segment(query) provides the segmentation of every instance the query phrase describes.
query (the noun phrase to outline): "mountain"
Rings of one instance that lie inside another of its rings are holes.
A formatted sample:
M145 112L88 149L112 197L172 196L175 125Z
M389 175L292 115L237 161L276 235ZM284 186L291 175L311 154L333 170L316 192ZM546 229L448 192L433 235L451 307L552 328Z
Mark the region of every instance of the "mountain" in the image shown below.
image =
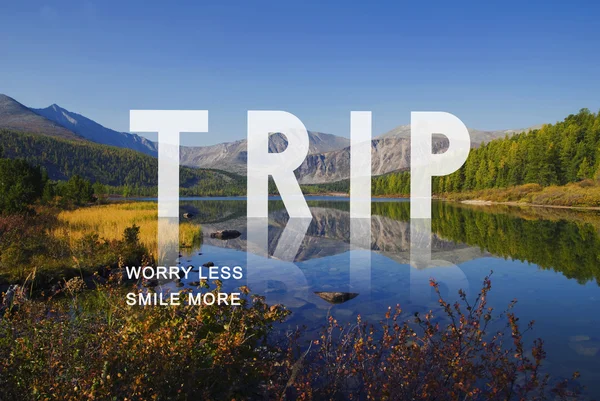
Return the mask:
M57 123L35 113L27 107L10 97L0 93L0 128L9 129L23 132L27 132L37 134L41 134L73 140L81 140L84 139L74 132Z
M302 164L295 172L296 176L301 184L313 184L334 182L348 179L350 175L350 146L343 149L326 153L309 155ZM410 165L410 139L397 137L374 138L371 142L372 176L382 175L390 172L408 169ZM448 143L446 139L433 139L433 153L440 153L447 148Z
M54 104L44 109L30 109L35 113L81 136L94 142L138 151L153 156L157 156L158 144L138 135L117 131L107 128L84 116L67 110ZM246 174L247 146L247 140L241 140L233 142L224 143L211 146L195 147L181 147L181 164L185 166L218 169L238 173ZM309 132L309 153L322 153L343 148L349 145L349 139L319 132ZM273 134L270 138L269 147L271 151L278 152L283 151L287 145L287 141L282 134Z
M135 150L153 156L157 156L157 144L139 135L116 131L105 127L88 118L76 113L71 112L55 104L43 109L30 109L35 113L59 125L68 129L85 138L97 143Z
M237 141L202 147L182 147L180 154L181 164L192 167L212 168L219 169L245 175L247 170L247 140L239 140ZM309 154L319 154L342 149L349 146L349 139L329 134L308 131L309 139ZM287 141L284 135L276 133L270 136L269 149L272 152L282 152L287 146Z

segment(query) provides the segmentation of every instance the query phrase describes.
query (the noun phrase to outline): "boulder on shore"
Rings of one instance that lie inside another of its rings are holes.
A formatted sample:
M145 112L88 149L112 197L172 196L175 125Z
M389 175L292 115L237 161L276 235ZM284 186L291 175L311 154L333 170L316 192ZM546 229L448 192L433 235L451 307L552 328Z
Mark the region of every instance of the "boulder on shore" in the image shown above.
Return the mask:
M239 231L235 230L221 230L210 234L210 238L215 238L223 240L233 239L237 238L242 235Z

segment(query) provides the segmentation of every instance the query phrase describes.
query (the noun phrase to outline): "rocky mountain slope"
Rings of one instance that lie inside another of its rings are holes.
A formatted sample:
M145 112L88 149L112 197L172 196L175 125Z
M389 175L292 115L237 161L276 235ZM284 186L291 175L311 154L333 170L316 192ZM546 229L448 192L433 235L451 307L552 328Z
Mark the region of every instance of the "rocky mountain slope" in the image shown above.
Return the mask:
M180 153L181 164L192 167L213 168L237 173L245 175L247 163L247 139L224 143L211 146L199 147L182 147ZM329 134L309 131L309 154L319 154L342 149L349 146L349 139ZM269 147L269 151L276 153L283 151L287 146L287 141L284 135L278 134L274 134L270 136Z
M32 133L37 134L43 134L51 136L74 140L82 140L82 138L74 132L57 123L35 113L27 107L10 97L0 93L0 128Z
M298 179L301 184L312 184L332 182L348 179L350 175L350 147L339 150L320 154L308 155L304 162L295 172ZM406 169L410 167L410 140L403 138L399 138L389 137L385 138L375 139L371 141L372 175L380 175L395 171ZM441 140L437 140L433 142L434 151L439 152L447 147L447 141Z
M478 147L482 142L485 143L498 138L502 138L507 135L510 136L516 133L524 132L539 128L542 126L540 125L523 129L513 129L503 130L487 131L468 128L471 139L472 147ZM403 138L410 139L410 125L401 125L377 137L378 138Z
M43 109L30 109L35 113L87 139L97 143L135 150L153 156L157 156L157 144L139 135L116 131L105 127L86 117L76 113L71 112L55 104Z

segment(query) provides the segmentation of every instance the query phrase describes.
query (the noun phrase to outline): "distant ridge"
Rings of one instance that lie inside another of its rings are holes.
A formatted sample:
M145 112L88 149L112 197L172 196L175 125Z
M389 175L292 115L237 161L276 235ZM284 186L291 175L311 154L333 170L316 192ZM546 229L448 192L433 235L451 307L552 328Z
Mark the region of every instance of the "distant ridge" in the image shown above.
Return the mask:
M541 128L542 125L538 125L532 127L520 129L513 129L489 131L468 128L471 139L471 143L473 147L478 147L482 142L485 143L489 142L495 139L502 138L516 134L516 133L527 132L532 130ZM401 138L410 139L410 125L401 125L381 135L376 137L376 139L389 138Z
M0 128L45 135L73 140L83 140L83 138L72 131L57 123L39 115L14 99L4 94L0 94Z
M71 112L55 104L43 109L30 109L34 112L85 138L97 143L135 150L153 156L157 156L157 144L139 135L116 131L105 127L90 119L77 113Z

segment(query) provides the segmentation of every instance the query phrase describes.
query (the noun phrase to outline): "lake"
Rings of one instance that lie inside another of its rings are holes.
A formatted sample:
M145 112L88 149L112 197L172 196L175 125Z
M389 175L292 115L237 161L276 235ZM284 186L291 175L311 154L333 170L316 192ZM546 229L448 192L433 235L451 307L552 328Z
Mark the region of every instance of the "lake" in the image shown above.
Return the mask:
M267 296L267 301L286 305L293 313L282 329L306 326L306 337L312 337L330 314L342 322L352 322L359 313L364 320L377 322L383 319L388 306L402 305L406 318L426 310L440 311L427 282L430 277L440 280L442 294L449 300L457 299L456 288L464 288L471 299L476 296L484 277L493 271L489 304L500 313L514 299L518 300L514 310L524 327L528 321L535 320L534 331L526 334L527 344L539 336L543 338L548 356L544 366L553 377L569 377L576 370L582 374L581 381L592 394L600 394L600 212L528 207L479 206L433 201L430 242L432 261L444 261L441 265L418 269L410 266L410 240L409 201L377 198L372 204L372 218L370 222L370 240L362 238L368 249L359 249L351 245L348 198L308 197L313 219L294 236L285 234L288 217L282 202L277 197L270 201L263 249L248 240L245 198L204 198L182 199L180 211L194 214L193 221L203 224L204 240L200 249L182 250L181 264L198 266L210 261L219 266L243 266L245 277L243 281L226 281L223 288L229 291L247 283L252 291ZM314 292L347 292L359 295L340 303L329 303ZM232 228L243 233L239 238L227 240L210 238L210 232ZM279 241L285 241L284 249L278 246Z

